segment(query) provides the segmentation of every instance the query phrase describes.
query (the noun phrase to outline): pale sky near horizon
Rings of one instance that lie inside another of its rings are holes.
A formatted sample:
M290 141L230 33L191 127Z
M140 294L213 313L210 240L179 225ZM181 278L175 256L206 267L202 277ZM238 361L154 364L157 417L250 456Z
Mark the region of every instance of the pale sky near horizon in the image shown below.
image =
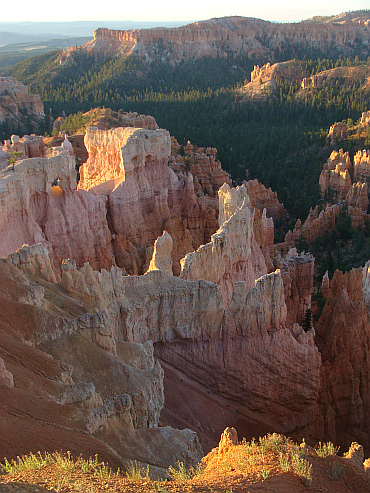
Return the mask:
M181 3L171 0L142 0L138 2L119 1L106 3L99 0L93 0L87 1L77 0L73 2L59 3L48 0L34 0L30 4L29 0L19 0L13 8L1 8L0 22L11 22L32 21L36 22L49 21L128 20L135 21L194 21L226 16L236 15L259 18L272 21L289 22L299 21L317 15L333 15L348 11L370 8L370 0L325 0L312 0L305 2L286 0L265 0L261 2L253 2L234 0L215 0L211 1L187 0Z

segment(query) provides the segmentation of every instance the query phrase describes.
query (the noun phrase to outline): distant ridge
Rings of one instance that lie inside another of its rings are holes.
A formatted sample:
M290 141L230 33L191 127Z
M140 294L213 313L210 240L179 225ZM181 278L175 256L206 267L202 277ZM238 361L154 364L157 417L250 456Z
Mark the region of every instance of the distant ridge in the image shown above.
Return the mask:
M251 58L265 58L270 61L278 61L283 54L286 58L301 57L305 54L311 56L321 56L325 54L350 56L355 53L366 57L370 55L370 16L366 10L336 15L319 21L304 21L297 23L275 23L255 18L236 16L217 18L196 22L179 27L125 30L102 28L95 30L93 39L81 47L88 52L124 56L135 54L149 63L156 60L175 64L188 59L196 59L206 56L214 57L235 55L245 55ZM61 65L73 60L75 50L72 48L63 54L60 60Z
M14 39L15 33L23 37L28 36L32 36L38 39L50 39L58 37L66 37L89 36L95 30L101 27L120 30L149 28L162 27L176 27L187 24L187 21L160 22L139 22L127 20L117 21L106 21L99 20L95 21L80 21L58 22L0 22L0 32L5 33L12 34ZM12 40L12 43L21 42L24 40L16 41Z

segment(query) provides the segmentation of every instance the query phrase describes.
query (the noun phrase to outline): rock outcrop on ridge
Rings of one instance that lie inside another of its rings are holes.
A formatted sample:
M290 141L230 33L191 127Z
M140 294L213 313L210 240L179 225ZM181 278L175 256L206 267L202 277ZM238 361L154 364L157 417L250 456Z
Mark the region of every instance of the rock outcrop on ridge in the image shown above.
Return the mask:
M195 252L189 253L181 261L181 278L189 280L203 279L219 284L225 306L230 303L235 287L235 282L245 281L247 290L253 286L255 280L268 272L266 262L261 249L254 238L254 209L251 205L246 187L231 188L226 183L219 189L219 223L220 227L216 233L212 235L210 243L203 245ZM266 216L264 222L268 222Z
M217 149L209 147L205 148L192 145L189 140L183 148L183 156L181 153L181 146L174 137L171 137L171 155L169 161L169 165L175 172L179 176L185 172L190 171L193 176L194 184L194 190L197 196L201 196L206 195L210 197L217 197L219 188L225 183L231 185L231 180L227 173L222 169L220 161L217 160Z

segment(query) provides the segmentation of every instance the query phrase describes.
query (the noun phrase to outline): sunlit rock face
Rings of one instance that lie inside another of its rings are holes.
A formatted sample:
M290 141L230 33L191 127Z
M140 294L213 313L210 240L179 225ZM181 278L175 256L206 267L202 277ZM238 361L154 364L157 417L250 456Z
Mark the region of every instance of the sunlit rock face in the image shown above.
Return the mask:
M202 246L195 252L187 254L185 258L181 260L181 277L188 280L203 279L213 282L219 285L226 307L230 301L234 290L235 282L245 281L247 288L254 286L254 280L268 272L264 256L254 237L254 225L255 209L251 206L247 189L243 187L231 188L225 183L219 190L219 229L211 238L211 242Z
M111 245L111 237L106 218L106 197L90 195L84 190L77 191L75 161L72 156L56 156L58 157L26 159L15 164L14 172L10 169L4 171L0 184L0 228L1 234L0 255L5 256L21 248L24 243L29 245L40 243L48 248L52 259L59 269L63 258L74 258L80 267L88 260L96 268L108 267L114 263Z
M89 152L89 158L86 164L82 167L79 188L89 189L91 193L108 197L107 215L113 240L112 244L116 263L130 274L142 274L147 270L152 256L154 242L166 230L173 239L173 274L178 275L180 271L180 259L188 252L209 241L210 236L217 228L217 200L207 197L197 197L194 191L193 175L184 173L178 176L168 165L171 148L170 136L166 130L155 130L128 128L120 128L107 131L101 131L94 128L87 131L85 138L85 145Z

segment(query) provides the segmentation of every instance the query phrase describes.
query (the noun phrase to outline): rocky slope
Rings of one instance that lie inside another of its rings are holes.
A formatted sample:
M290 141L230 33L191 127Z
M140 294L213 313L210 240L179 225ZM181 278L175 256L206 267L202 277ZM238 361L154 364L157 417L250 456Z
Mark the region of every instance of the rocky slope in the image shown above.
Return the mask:
M362 446L354 442L341 458L335 453L326 456L322 453L323 447L309 447L305 441L295 443L289 438L275 433L261 436L258 441L239 441L236 429L227 427L217 441L218 445L204 457L195 471L173 468L169 471L172 481L147 477L145 470L137 465L126 477L120 472L107 473L105 463L82 463L74 458L63 456L57 460L58 455L49 456L46 460L46 464L30 470L23 470L17 465L7 474L0 476L0 488L3 493L29 493L35 490L44 493L53 488L65 493L71 488L87 491L93 490L98 493L108 490L113 493L147 493L151 491L165 491L169 493L203 493L207 491L232 492L295 493L309 490L315 492L342 493L367 492L370 484L369 458L364 461L364 452ZM65 471L67 462L69 470Z
M195 433L188 430L180 431L157 426L163 402L163 371L153 358L153 345L150 341L144 344L118 341L114 351L103 342L107 339L107 315L103 312L86 313L83 304L68 295L59 285L46 282L41 277L32 277L32 281L19 269L3 259L0 263L1 290L0 341L1 369L0 383L1 393L0 405L2 442L1 454L8 457L40 450L69 450L77 456L81 453L92 456L96 453L113 465L122 467L134 459L150 464L154 472L165 471L169 464L184 459L189 465L200 459L202 452Z
M253 57L267 57L272 61L276 59L283 50L287 41L296 48L333 49L342 54L351 54L358 39L362 41L365 52L369 45L369 26L367 22L358 23L354 22L343 24L337 22L321 23L306 22L287 24L282 24L267 22L259 19L234 16L197 22L182 27L166 29L162 28L125 31L116 31L102 28L95 31L93 40L83 45L83 49L91 53L100 53L120 55L136 54L149 63L157 59L174 63L192 58L224 56L229 52L243 54ZM76 48L71 48L60 57L60 64L71 62L77 53Z

